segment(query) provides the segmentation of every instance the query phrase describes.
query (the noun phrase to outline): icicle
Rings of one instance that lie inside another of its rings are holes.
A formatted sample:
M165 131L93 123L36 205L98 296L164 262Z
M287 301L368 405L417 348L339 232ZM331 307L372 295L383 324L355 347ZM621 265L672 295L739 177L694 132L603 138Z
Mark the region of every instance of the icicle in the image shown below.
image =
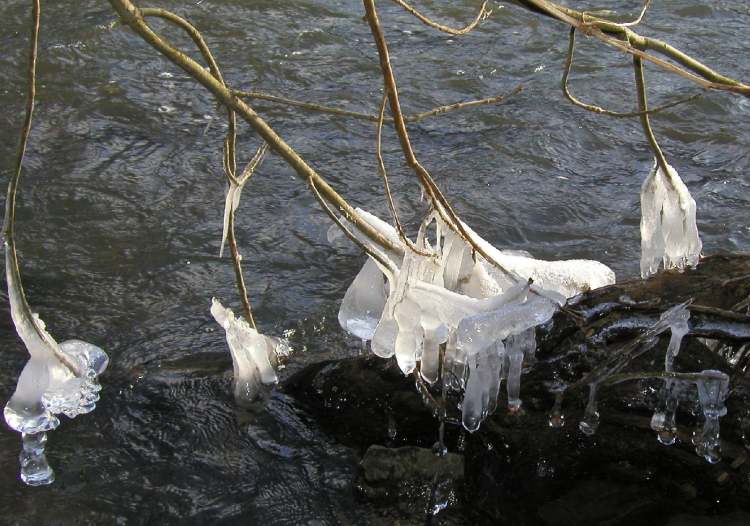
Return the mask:
M477 355L470 358L469 367L469 377L467 382L462 405L462 424L467 431L472 432L476 431L480 426L483 416L487 409L487 406L483 404L483 397L485 396L487 379L487 373L481 365L479 356Z
M45 447L47 439L46 433L41 432L32 434L26 433L22 433L22 450L19 456L19 460L21 468L20 476L23 482L31 486L47 485L52 483L55 479L54 472L48 463L45 454Z
M589 400L585 410L583 419L579 422L579 429L585 434L590 436L596 433L599 423L599 416L596 397L597 395L598 383L591 383L589 386Z
M564 427L565 419L562 409L562 404L566 386L564 385L559 385L550 391L555 394L555 401L549 419L549 426L555 428L560 428Z
M664 445L673 445L676 441L677 436L676 419L676 412L678 408L680 397L684 389L684 385L682 381L671 379L667 379L660 393L660 399L651 420L651 428L657 432L657 439Z
M669 174L664 174L655 161L653 168L643 184L641 191L641 276L645 278L657 272L660 262L663 262L665 270L675 268L681 270L688 266L698 265L702 244L697 230L696 215L696 204L685 185L674 168L667 165Z
M706 378L696 381L699 400L704 416L704 424L702 430L694 432L693 441L697 455L704 457L711 464L721 461L720 448L720 428L719 419L726 414L727 410L724 404L728 391L729 377L724 373L714 370L705 370L700 373Z
M448 328L442 323L427 314L423 313L421 319L421 325L424 336L422 354L421 360L420 373L424 380L431 384L438 380L439 369L440 365L440 345L447 342L448 336Z
M535 338L535 333L534 326L519 333L510 335L505 341L505 346L508 363L507 382L508 408L512 411L516 411L520 409L522 403L520 397L520 386L523 360L525 355L532 355L536 347Z
M217 322L226 331L226 339L233 359L234 379L234 394L238 402L250 402L256 398L261 384L277 383L277 377L271 362L277 360L277 356L288 352L286 345L283 341L260 334L243 319L235 317L231 309L225 308L217 298L212 299L211 313Z
M338 318L340 325L347 331L363 340L371 340L383 311L386 301L386 293L384 277L374 260L368 258L364 265L346 292L339 311Z

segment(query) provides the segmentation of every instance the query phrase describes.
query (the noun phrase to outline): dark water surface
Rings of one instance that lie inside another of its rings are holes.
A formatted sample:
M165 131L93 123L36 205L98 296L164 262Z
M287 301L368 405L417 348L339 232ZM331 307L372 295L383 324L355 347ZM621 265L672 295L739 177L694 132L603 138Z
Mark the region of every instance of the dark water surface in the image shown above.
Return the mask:
M182 520L272 524L367 523L371 512L352 497L353 453L329 440L285 394L272 393L267 408L253 413L236 409L230 396L228 349L208 310L213 295L238 308L230 258L218 259L225 186L219 153L225 126L209 94L119 24L107 2L44 2L37 110L18 207L18 243L29 301L59 341L75 337L101 345L112 357L100 405L94 413L65 423L49 436L48 457L59 479L51 488L25 488L17 479L19 436L3 425L0 435L0 523L161 523ZM527 250L542 258L595 258L613 267L620 278L636 275L640 248L638 192L652 161L638 122L592 115L565 102L558 83L567 45L567 28L516 7L494 2L494 15L470 35L454 39L424 27L389 3L380 2L405 108L410 113L447 103L503 93L522 83L526 91L502 105L449 114L411 126L415 150L469 224L499 247ZM204 32L230 85L375 113L381 94L377 58L359 1L295 1L190 0L155 3L186 16ZM345 338L336 321L338 304L363 259L354 247L330 247L325 237L329 223L302 182L278 157L270 156L245 190L237 221L249 291L263 332L289 335L296 352L283 375L314 361L358 352L358 343ZM655 129L671 164L677 168L697 202L705 252L750 250L750 101L734 95L715 93L655 117ZM260 103L255 106L277 131L351 202L385 216L386 208L374 160L374 124ZM750 8L745 0L655 2L640 31L659 36L737 78L750 79ZM29 1L5 0L0 25L0 173L8 179L22 115ZM628 58L581 37L571 87L580 97L614 109L633 109L632 74ZM404 169L394 135L387 131L385 153L402 218L413 228L425 210L411 173ZM0 318L0 401L8 400L27 355L12 329L6 298ZM655 104L695 92L696 87L647 67L651 99ZM470 19L478 2L418 2L441 20L456 24ZM639 9L641 0L615 2L569 2L577 7ZM259 143L245 125L240 136L240 161L249 158ZM170 30L174 40L189 48L183 36Z

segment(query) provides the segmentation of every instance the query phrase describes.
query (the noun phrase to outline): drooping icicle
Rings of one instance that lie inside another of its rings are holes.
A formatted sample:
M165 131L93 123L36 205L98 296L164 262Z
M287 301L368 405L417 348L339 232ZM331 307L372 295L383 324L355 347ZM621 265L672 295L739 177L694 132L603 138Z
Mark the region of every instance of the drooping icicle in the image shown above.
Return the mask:
M520 398L520 387L523 361L525 356L532 356L536 348L535 331L534 326L519 333L510 335L505 341L505 347L508 364L507 381L508 407L511 411L516 411L520 409L522 402Z
M342 328L363 340L372 340L378 322L382 315L386 300L386 291L384 277L374 260L368 258L364 265L346 292L339 311L338 319Z
M462 403L462 424L466 430L473 432L478 429L487 410L487 405L485 405L483 398L487 397L486 391L489 378L481 356L479 354L469 358L469 377L466 386Z
M726 414L727 410L724 404L728 392L729 378L725 373L714 370L705 370L700 373L704 377L696 382L699 400L704 416L704 424L702 430L694 432L693 441L697 455L704 457L711 464L721 461L720 448L720 428L719 419Z
M259 333L248 324L244 319L235 317L231 309L225 308L217 298L212 299L211 313L217 322L226 331L226 339L233 359L234 381L234 395L238 402L251 402L257 397L261 384L277 383L277 377L272 362L276 363L278 356L288 354L288 347L284 341L266 336Z
M672 379L667 379L659 394L659 399L657 406L650 423L651 427L657 434L657 439L664 445L673 445L677 438L676 413L679 405L680 397L685 388L684 383L678 380Z
M666 378L659 394L659 399L651 421L651 428L657 432L657 438L663 445L671 445L675 443L677 434L676 423L676 413L679 403L679 399L683 388L682 381ZM674 361L680 350L682 340L689 331L688 321L690 317L690 311L684 307L680 309L668 311L669 317L662 316L661 321L669 324L671 331L670 341L665 356L665 372L672 372Z
M584 412L584 417L579 423L579 429L585 434L590 436L596 433L599 423L599 415L597 403L597 397L598 383L591 383L589 386L589 399Z
M661 262L665 269L683 269L688 266L698 265L702 244L697 230L696 213L696 203L675 169L667 164L669 174L664 174L656 162L642 186L641 193L641 275L645 278L657 272Z

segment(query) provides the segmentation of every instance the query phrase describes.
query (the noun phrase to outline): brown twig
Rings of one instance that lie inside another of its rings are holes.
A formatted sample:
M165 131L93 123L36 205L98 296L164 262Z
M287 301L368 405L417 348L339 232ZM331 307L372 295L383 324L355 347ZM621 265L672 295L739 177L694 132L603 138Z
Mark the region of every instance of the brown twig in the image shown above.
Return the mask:
M435 22L426 16L422 14L404 0L391 0L400 6L423 23L428 26L446 33L457 36L463 35L474 29L479 23L490 15L491 11L486 9L487 1L483 2L479 12L473 21L465 27L457 29Z
M398 234L404 244L415 253L424 256L430 256L433 255L422 251L418 249L405 233L399 218L391 192L386 170L382 155L382 136L383 120L387 98L384 94L381 104L376 132L376 155L378 163L378 170L380 175L383 180L386 197Z
M352 118L377 123L379 119L378 115L354 111L287 98L256 91L249 91L235 90L234 94L239 97L254 99L301 108L306 110ZM500 103L523 90L522 86L518 86L510 92L503 94L481 99L443 105L423 112L403 117L406 123L417 123L427 118L439 115L453 111ZM393 118L384 116L384 122L393 123Z
M512 272L506 269L496 261L473 240L429 173L418 161L412 148L400 105L397 86L390 61L388 47L384 36L373 0L363 0L367 19L378 51L381 69L391 110L394 120L394 126L400 142L407 165L414 171L431 201L434 208L449 227L458 233L473 249L501 271L515 281L520 281L519 277Z
M666 159L656 140L655 136L651 127L648 112L648 106L647 95L643 70L643 65L640 57L634 56L633 61L637 96L639 108L643 112L640 116L641 123L648 141L654 154L658 164L666 179L671 182L671 176Z

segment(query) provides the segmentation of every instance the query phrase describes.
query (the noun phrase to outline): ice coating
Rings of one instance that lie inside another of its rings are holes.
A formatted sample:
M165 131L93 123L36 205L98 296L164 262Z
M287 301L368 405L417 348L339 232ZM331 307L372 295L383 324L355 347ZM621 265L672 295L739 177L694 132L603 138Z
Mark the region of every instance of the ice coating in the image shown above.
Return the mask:
M31 485L49 484L54 481L54 473L47 463L44 453L45 433L58 427L61 422L56 415L63 414L71 418L93 411L99 398L100 387L98 377L108 365L108 357L100 348L79 340L71 340L58 344L46 330L44 322L35 314L31 313L20 285L20 277L12 249L6 243L6 277L12 317L16 330L29 352L30 357L20 375L14 392L4 409L4 418L9 426L22 434L23 449L20 456L22 480Z
M260 334L247 323L244 319L235 317L231 309L225 308L218 299L212 298L211 313L217 322L226 331L226 338L233 361L234 383L234 392L237 402L252 402L258 395L261 384L277 383L277 377L272 362L276 363L278 355L289 353L286 344L281 340Z
M365 236L352 229L359 240L383 258L383 262L368 259L347 292L339 312L339 322L344 329L362 339L372 339L371 348L374 354L384 358L395 357L403 373L410 374L418 370L420 378L428 384L435 384L442 368L445 374L444 385L454 390L463 390L462 419L467 430L474 431L495 408L502 378L507 377L509 407L513 410L520 408L520 381L525 356L530 361L535 351L534 326L547 321L567 298L615 281L614 273L606 266L594 261L538 261L525 253L499 251L464 225L476 244L508 270L504 273L474 251L467 241L444 223L438 214L432 213L422 222L415 242L418 252L405 245L394 228L368 212L356 209L358 216L391 242L397 248L385 250L375 245Z
M641 275L645 278L657 272L659 266L662 262L665 269L683 269L688 266L698 265L702 244L697 230L696 213L696 204L685 185L674 168L667 164L668 174L664 174L656 162L642 186L641 193Z
M704 416L704 424L702 430L694 432L693 441L697 454L713 464L721 461L720 450L720 432L719 419L726 414L727 410L724 402L727 396L729 385L729 378L725 373L714 370L705 370L700 373L703 378L696 381L698 392L698 397Z

